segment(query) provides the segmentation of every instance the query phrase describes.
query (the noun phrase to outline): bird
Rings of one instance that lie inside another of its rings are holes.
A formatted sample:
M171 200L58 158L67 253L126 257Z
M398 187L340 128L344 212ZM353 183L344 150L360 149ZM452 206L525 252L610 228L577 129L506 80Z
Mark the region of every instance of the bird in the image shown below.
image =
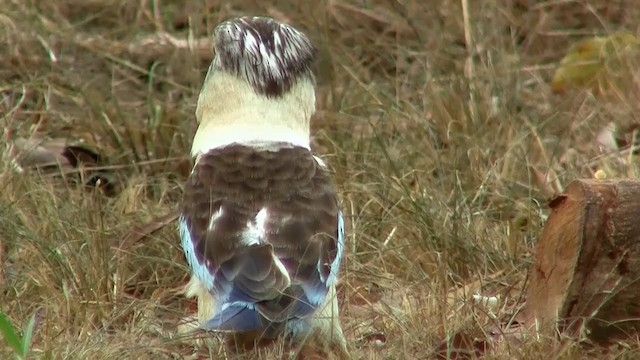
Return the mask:
M345 218L339 204L337 189L327 164L312 151L310 123L315 110L315 76L311 68L318 51L306 35L292 26L268 17L244 16L223 21L214 30L214 57L210 64L197 100L195 115L198 124L191 147L193 168L184 185L178 225L182 249L192 275L185 291L186 296L198 298L198 324L201 329L230 334L255 334L264 339L285 338L298 345L312 338L323 346L346 354L346 342L340 321L336 289L345 247Z

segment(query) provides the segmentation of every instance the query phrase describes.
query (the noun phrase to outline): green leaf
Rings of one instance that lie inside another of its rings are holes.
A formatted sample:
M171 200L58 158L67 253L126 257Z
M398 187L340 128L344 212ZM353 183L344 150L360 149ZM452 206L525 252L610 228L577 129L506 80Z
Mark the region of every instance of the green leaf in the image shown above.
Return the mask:
M22 344L20 337L11 323L7 317L4 312L0 311L0 331L5 341L17 354L21 354Z

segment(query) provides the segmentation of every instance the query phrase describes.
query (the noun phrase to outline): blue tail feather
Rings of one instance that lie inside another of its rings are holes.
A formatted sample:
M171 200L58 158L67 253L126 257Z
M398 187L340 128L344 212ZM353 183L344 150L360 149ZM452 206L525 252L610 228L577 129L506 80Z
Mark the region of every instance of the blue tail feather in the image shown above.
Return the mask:
M263 318L256 310L249 308L245 305L240 304L238 305L232 305L226 308L205 323L203 328L207 330L229 331L240 332L259 330L264 327Z

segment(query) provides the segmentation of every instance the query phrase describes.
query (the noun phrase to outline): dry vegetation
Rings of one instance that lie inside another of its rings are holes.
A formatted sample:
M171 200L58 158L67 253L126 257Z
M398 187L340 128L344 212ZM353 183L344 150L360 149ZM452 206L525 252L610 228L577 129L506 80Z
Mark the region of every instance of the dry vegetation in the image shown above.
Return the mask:
M188 276L172 215L181 196L181 186L190 169L189 146L195 127L194 112L196 97L212 54L208 34L224 18L246 14L269 15L303 28L321 49L316 71L319 80L315 146L333 168L349 223L349 249L342 277L343 321L354 359L420 359L433 357L441 342L460 330L477 339L519 310L534 243L547 213L546 200L575 177L591 177L596 169L604 168L609 176L636 177L639 169L633 151L611 151L611 142L599 147L596 134L612 122L623 130L638 122L638 99L625 92L605 101L580 91L554 95L547 84L569 44L584 36L624 30L636 33L640 7L635 1L584 0L535 2L522 0L456 1L331 0L319 1L199 1L137 0L116 2L104 0L41 1L0 0L0 116L6 146L0 165L0 309L21 329L35 313L32 358L109 359L219 358L223 353L175 334L180 319L194 311L194 304L180 295ZM588 350L577 342L531 337L493 344L485 354L488 359L582 359ZM19 171L16 164L26 139L43 139L50 154L59 154L65 143L95 151L98 159L85 151L79 156L90 169L58 156L64 168ZM474 293L501 297L494 316L469 299ZM610 355L633 358L638 341L631 339L612 348ZM276 348L246 358L275 359ZM0 358L12 358L11 348L0 347Z

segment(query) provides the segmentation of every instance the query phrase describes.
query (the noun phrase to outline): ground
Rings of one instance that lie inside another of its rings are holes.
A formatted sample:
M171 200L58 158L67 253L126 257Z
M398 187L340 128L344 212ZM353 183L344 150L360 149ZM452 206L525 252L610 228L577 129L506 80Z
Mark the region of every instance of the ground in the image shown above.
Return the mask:
M640 4L621 0L546 1L364 1L212 1L109 1L105 0L37 1L1 0L0 5L0 121L6 146L0 164L0 309L19 330L36 316L30 353L33 358L105 359L224 358L224 352L176 333L180 320L194 312L194 303L180 294L188 279L174 217L190 167L189 146L195 127L195 101L212 55L209 33L223 19L246 14L269 15L306 31L317 46L318 111L313 121L314 147L333 170L348 221L348 250L340 281L343 324L353 359L426 359L450 347L459 331L479 340L519 310L536 239L548 213L547 200L574 178L591 177L601 168L608 176L637 177L638 167L632 152L607 151L623 142L623 135L605 130L612 123L624 130L637 122L637 98L623 92L606 101L582 91L553 94L548 82L570 44L584 37L620 31L637 32ZM531 337L491 345L485 352L486 359L582 359L590 351L571 339L561 340ZM22 157L27 139L43 139L40 159L55 155L64 166L35 170ZM610 355L633 359L638 343L631 340L612 349ZM277 346L237 357L272 360L283 351ZM472 300L475 295L500 297L492 310ZM0 348L0 358L11 358L12 348ZM613 140L603 143L602 136L614 134Z

